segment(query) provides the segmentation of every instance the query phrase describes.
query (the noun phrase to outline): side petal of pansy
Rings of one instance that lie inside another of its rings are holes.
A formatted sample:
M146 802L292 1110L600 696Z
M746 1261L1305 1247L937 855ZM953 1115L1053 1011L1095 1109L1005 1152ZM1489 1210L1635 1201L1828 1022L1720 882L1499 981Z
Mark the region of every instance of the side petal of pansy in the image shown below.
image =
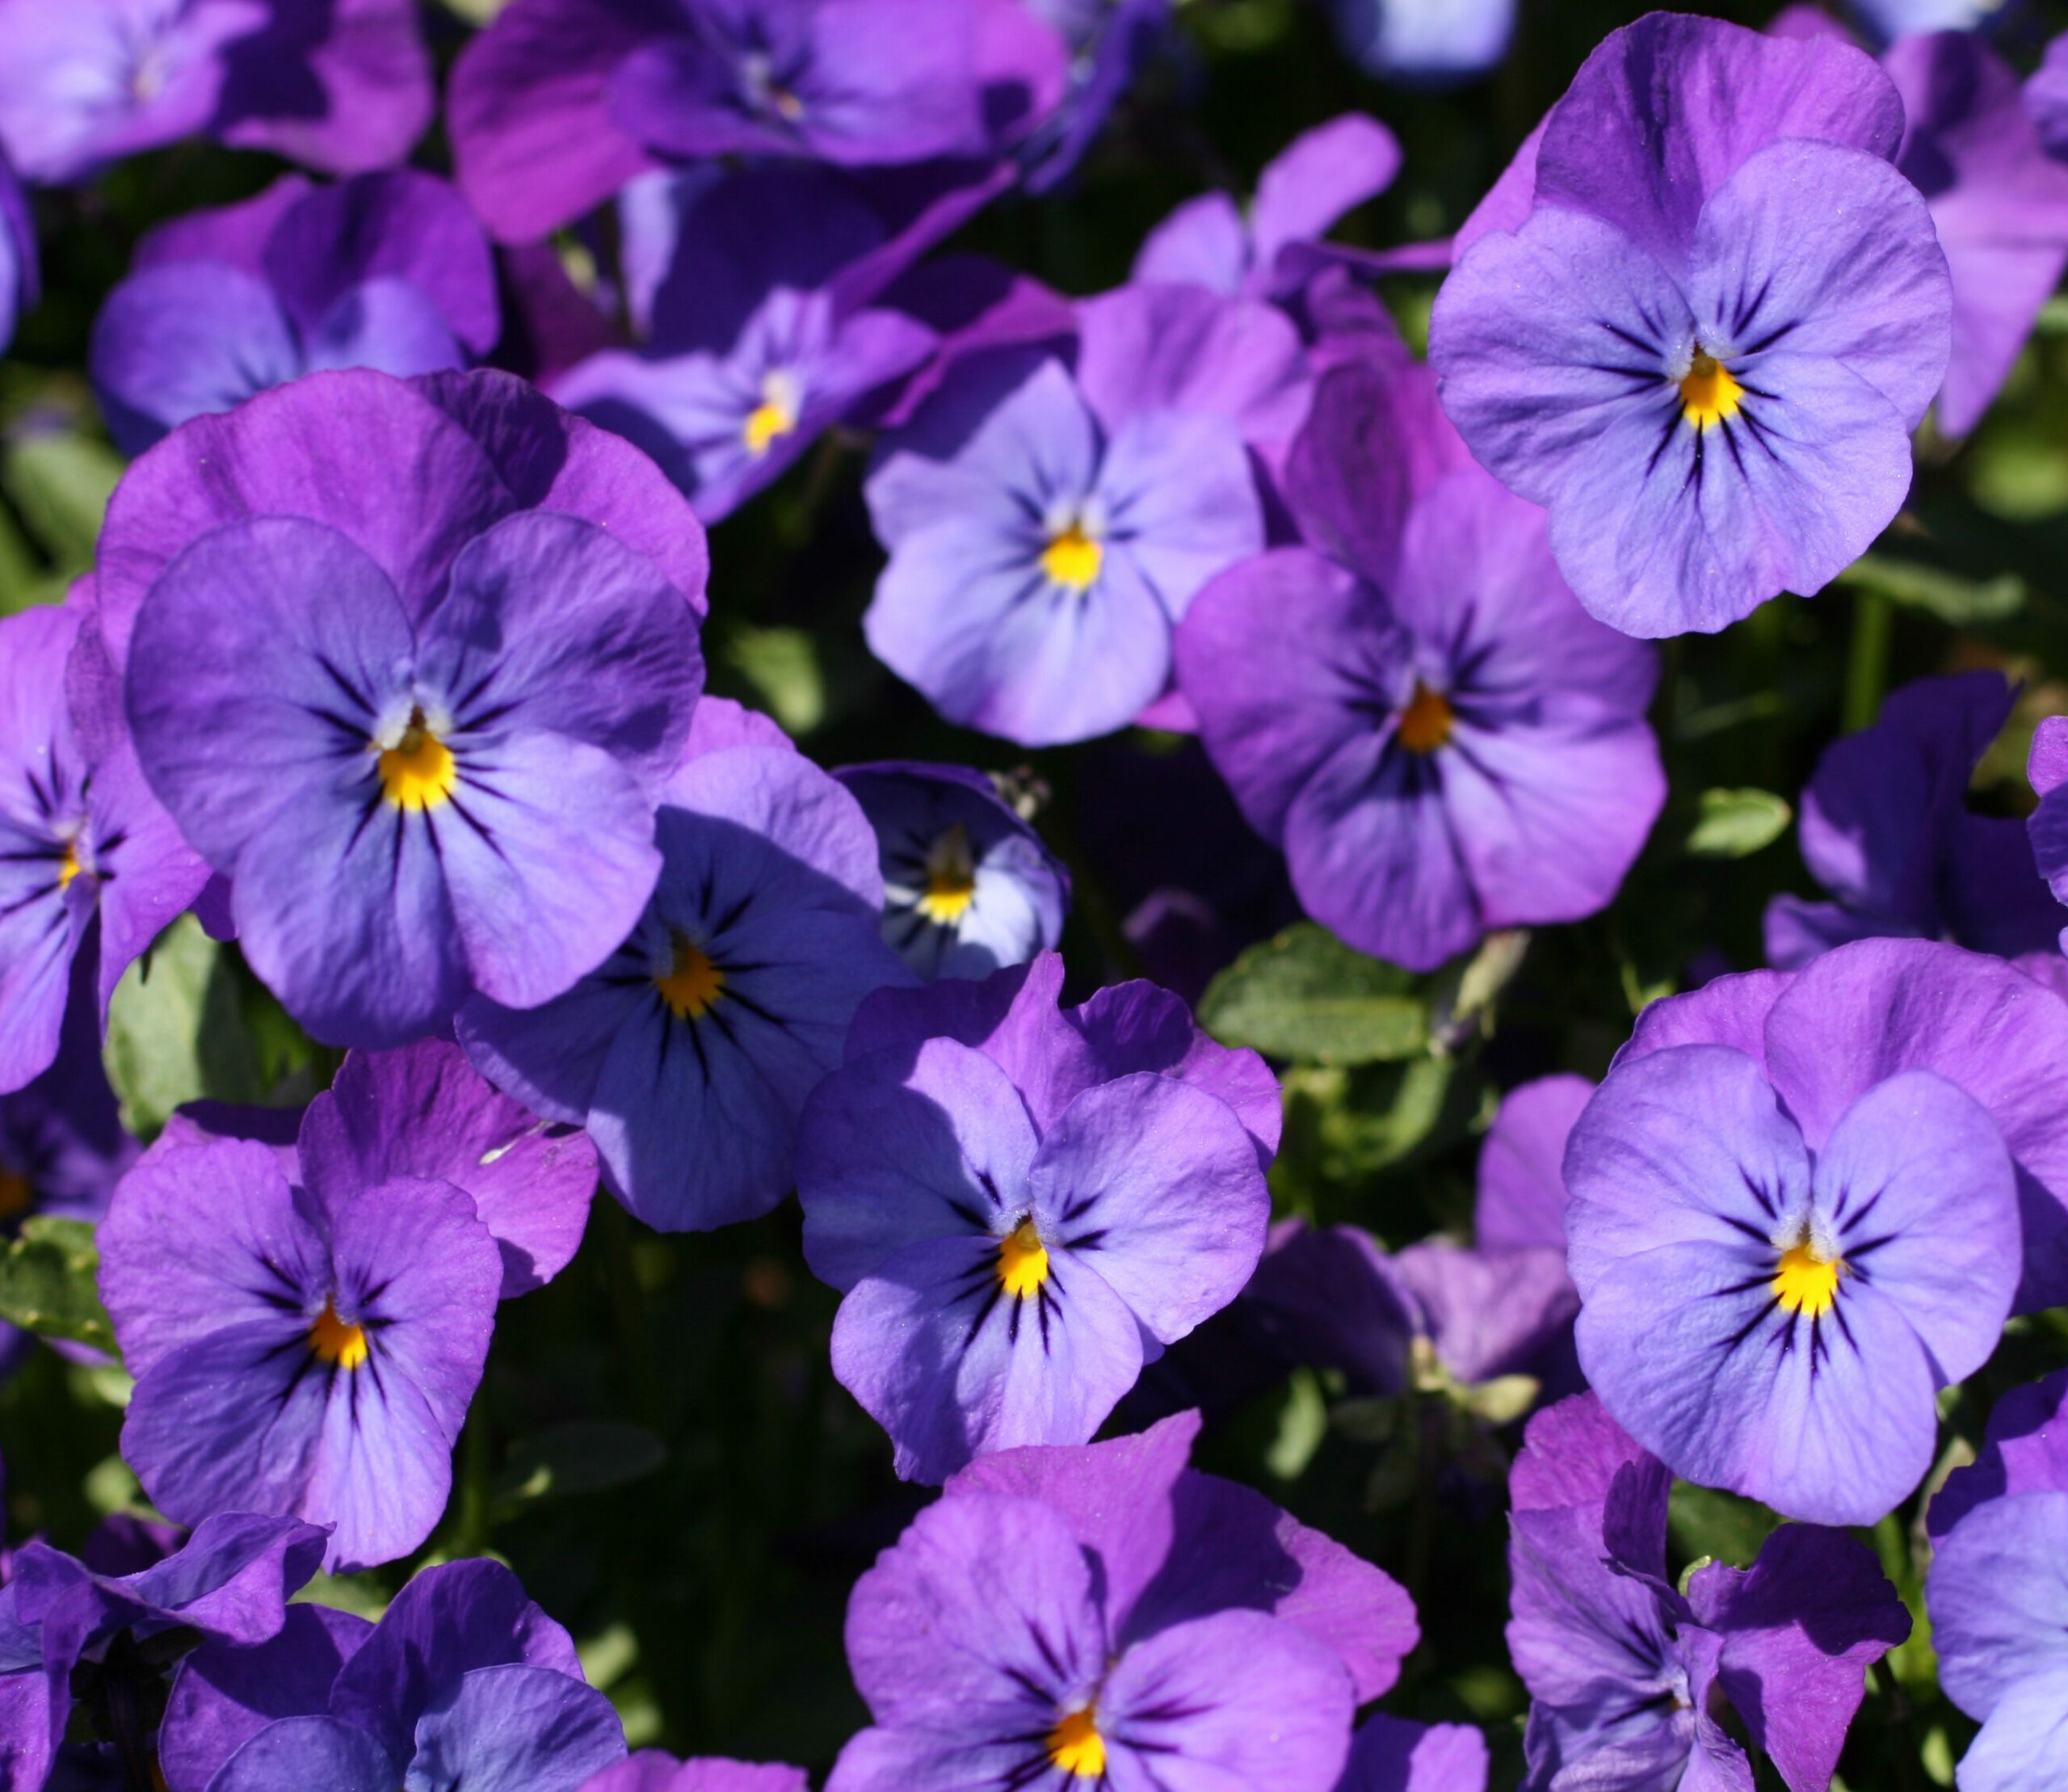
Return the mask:
M626 1748L622 1723L607 1697L576 1677L520 1664L480 1668L463 1675L452 1699L428 1712L418 1723L407 1783L443 1792L575 1792L598 1772L624 1757Z

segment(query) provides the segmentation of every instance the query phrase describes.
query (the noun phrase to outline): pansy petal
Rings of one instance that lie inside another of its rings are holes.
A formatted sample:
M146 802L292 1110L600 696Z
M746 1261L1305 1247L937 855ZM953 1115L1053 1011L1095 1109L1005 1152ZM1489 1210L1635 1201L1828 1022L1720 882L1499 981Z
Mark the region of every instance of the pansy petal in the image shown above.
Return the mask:
M608 1699L577 1678L532 1666L511 1664L475 1668L462 1676L452 1700L428 1712L417 1726L415 1752L403 1783L406 1792L576 1792L595 1774L625 1756L623 1727Z
M1480 1150L1473 1225L1473 1237L1482 1251L1540 1247L1564 1248L1566 1193L1562 1167L1567 1139L1596 1087L1583 1077L1561 1074L1516 1086L1504 1096Z
M374 1738L364 1731L326 1716L293 1716L265 1727L242 1745L210 1782L214 1792L276 1792L288 1784L321 1783L330 1792L394 1792L399 1767Z

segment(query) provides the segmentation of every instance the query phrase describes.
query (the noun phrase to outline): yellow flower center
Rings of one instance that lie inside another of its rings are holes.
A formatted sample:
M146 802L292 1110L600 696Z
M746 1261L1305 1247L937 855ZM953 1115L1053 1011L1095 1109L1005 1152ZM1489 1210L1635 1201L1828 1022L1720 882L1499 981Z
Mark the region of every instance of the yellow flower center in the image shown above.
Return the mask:
M1743 389L1726 368L1706 352L1696 352L1688 372L1679 382L1685 420L1700 431L1738 414Z
M1049 1277L1049 1254L1030 1216L1022 1220L1011 1234L999 1242L998 1272L1004 1293L1018 1299L1032 1298L1045 1284Z
M309 1329L308 1340L310 1350L320 1361L352 1371L366 1363L369 1352L365 1331L360 1325L347 1323L338 1317L333 1302L327 1299L324 1308Z
M950 827L933 844L927 861L927 885L914 907L931 923L946 927L958 923L973 903L975 888L975 867L965 827L958 822Z
M0 1167L0 1221L17 1218L29 1211L33 1204L33 1189L27 1176L16 1171Z
M80 873L82 868L75 843L69 841L65 843L58 863L57 888L61 891L65 890Z
M1095 1709L1088 1706L1063 1716L1048 1734L1047 1744L1052 1765L1065 1772L1084 1778L1097 1777L1105 1773L1107 1747L1096 1727Z
M1413 753L1428 754L1446 744L1451 737L1453 722L1453 709L1443 695L1418 682L1413 697L1399 715L1398 737L1402 746Z
M672 965L666 974L655 978L655 985L670 1012L678 1018L694 1020L708 1012L718 999L725 986L725 975L700 948L679 936L675 942Z
M397 745L380 751L377 767L385 801L399 810L424 811L439 806L449 799L458 782L455 756L428 725L420 708L412 709L410 721Z
M1042 571L1053 583L1079 592L1088 589L1098 579L1103 565L1103 550L1102 544L1086 533L1081 524L1074 522L1051 539L1039 559Z
M762 402L750 414L742 426L742 438L750 453L757 457L765 455L775 441L796 430L800 413L795 382L780 372L770 372L762 381Z
M1837 1287L1844 1265L1842 1259L1823 1260L1809 1239L1795 1243L1782 1254L1772 1284L1776 1300L1784 1310L1816 1319L1830 1310L1835 1303Z

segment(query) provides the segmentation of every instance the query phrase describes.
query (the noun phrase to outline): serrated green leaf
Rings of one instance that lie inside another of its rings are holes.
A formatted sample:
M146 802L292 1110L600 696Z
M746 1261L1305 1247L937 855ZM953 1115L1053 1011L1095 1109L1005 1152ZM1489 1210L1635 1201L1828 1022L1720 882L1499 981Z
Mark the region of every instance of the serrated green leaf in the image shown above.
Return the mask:
M141 1138L153 1137L178 1105L203 1098L249 1104L263 1100L267 1091L246 1020L235 971L225 948L208 936L191 914L179 918L160 935L148 953L125 972L111 1002L103 1062L120 1103L122 1124Z
M111 1355L116 1352L115 1337L95 1281L99 1261L94 1226L89 1221L38 1214L24 1221L19 1234L0 1255L0 1319L37 1335L79 1343Z
M1774 793L1755 789L1712 789L1700 793L1698 817L1684 843L1684 851L1692 857L1740 858L1763 849L1785 832L1793 816L1788 802Z
M1271 1056L1335 1066L1411 1059L1427 1051L1430 1041L1428 985L1412 973L1356 952L1317 923L1302 923L1244 953L1216 979L1200 1005L1200 1020L1208 1031L1226 1044L1250 1047Z
M496 1500L504 1510L544 1499L603 1491L639 1479L658 1469L666 1461L666 1447L659 1436L640 1425L611 1421L570 1421L524 1439L515 1448L498 1482Z

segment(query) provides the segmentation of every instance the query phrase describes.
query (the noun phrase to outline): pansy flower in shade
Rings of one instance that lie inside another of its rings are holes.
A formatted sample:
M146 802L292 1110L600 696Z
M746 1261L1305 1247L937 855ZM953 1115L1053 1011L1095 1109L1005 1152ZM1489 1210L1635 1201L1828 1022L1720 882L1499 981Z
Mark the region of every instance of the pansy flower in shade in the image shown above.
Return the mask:
M343 1129L305 1125L294 1152L240 1139L170 1131L121 1181L99 1230L101 1290L137 1390L125 1416L123 1451L160 1511L185 1523L227 1509L273 1511L331 1526L326 1565L347 1570L400 1558L422 1543L443 1512L451 1479L451 1453L485 1359L504 1270L496 1243L466 1192L446 1182L397 1172L370 1181Z
M402 1588L377 1624L315 1606L296 1606L280 1635L256 1650L204 1645L180 1664L158 1745L166 1786L173 1792L293 1792L317 1782L328 1792L392 1792L398 1785L430 1792L487 1787L574 1792L626 1754L621 1726L607 1699L586 1685L571 1638L525 1593L510 1569L490 1560L468 1559L430 1567Z
M57 1056L76 962L88 966L83 995L96 1030L123 971L202 890L208 873L145 783L121 714L120 692L86 609L76 601L0 618L0 1092L19 1089L40 1075Z
M887 1792L914 1786L1010 1788L1210 1785L1234 1792L1334 1792L1347 1757L1353 1706L1386 1690L1418 1636L1412 1604L1392 1580L1248 1489L1186 1466L1199 1419L1187 1412L1136 1435L1085 1447L1017 1449L988 1458L956 1479L857 1584L848 1608L849 1664L875 1722L846 1747L828 1782L828 1792Z
M502 330L494 266L482 231L455 191L434 176L406 170L362 175L326 188L289 175L242 204L192 213L158 227L140 242L129 276L113 289L95 322L88 365L112 434L134 456L191 416L230 409L256 393L317 368L364 367L402 376L460 367L493 348Z
M39 295L39 267L33 223L25 196L4 153L0 149L0 352L4 352L11 341L18 320L34 306Z
M2068 905L2068 717L2043 719L2036 730L2028 763L2028 778L2040 802L2026 822L2037 869L2059 902ZM2068 928L2060 936L2063 950L2068 950Z
M1617 1428L1594 1395L1583 1394L1535 1416L1511 1473L1510 1654L1532 1698L1526 1735L1527 1788L1702 1786L1751 1792L1755 1781L1743 1742L1769 1759L1791 1792L1824 1792L1864 1693L1864 1670L1910 1634L1910 1619L1869 1550L1839 1530L1788 1525L1769 1535L1749 1570L1710 1563L1675 1591L1666 1572L1668 1471Z
M1285 492L1310 545L1276 549L1227 570L1200 592L1176 637L1179 686L1197 715L1202 742L1255 830L1284 851L1294 889L1306 911L1360 949L1419 970L1431 969L1495 928L1577 919L1606 907L1641 848L1664 800L1664 776L1644 713L1657 675L1653 655L1586 615L1555 565L1542 515L1451 449L1419 473L1392 444L1419 427L1448 436L1419 368L1351 363L1325 375L1309 425L1287 465Z
M2051 946L2063 918L2040 875L2024 821L1969 813L1965 796L1973 772L2010 717L2014 693L2000 672L1978 671L1916 681L1889 696L1876 724L1827 747L1801 801L1800 840L1805 862L1835 900L1815 903L1784 894L1770 902L1764 920L1768 961L1788 970L1846 940L1884 934L1948 939L1974 950L2011 956Z
M971 355L955 364L909 423L885 439L865 489L877 535L891 555L864 623L872 650L949 719L1032 746L1080 740L1125 726L1166 691L1172 631L1202 584L1263 546L1265 514L1248 447L1281 452L1304 415L1308 395L1297 333L1280 313L1187 286L1130 288L1083 305L1074 355L1023 347Z
M670 491L671 517L650 501L658 476L635 452L497 374L437 376L418 385L360 370L310 376L220 418L195 418L138 462L112 505L98 584L102 629L128 658L128 714L146 776L190 843L231 883L230 904L246 958L300 1022L328 1043L393 1046L438 1030L471 991L523 1007L557 996L610 953L636 921L660 871L652 823L658 788L678 757L702 679L696 608L703 570L702 534ZM668 522L689 532L663 545Z
M1066 183L1138 75L1168 42L1173 28L1172 0L1020 0L1027 13L1050 27L1061 37L1068 60L1068 84L1058 103L1044 118L1022 154L1028 191L1040 196Z
M643 1750L603 1770L584 1786L581 1792L809 1792L809 1777L802 1769L781 1765L750 1764L708 1757L679 1761L658 1751Z
M786 746L719 745L691 754L663 788L655 833L663 867L651 899L614 953L561 998L523 1012L477 997L459 1012L458 1035L473 1062L490 1079L549 1120L585 1125L599 1149L606 1184L633 1214L662 1230L708 1230L767 1213L789 1192L797 1117L813 1086L835 1066L855 1008L872 989L913 978L881 937L882 887L875 838L855 800L830 776Z
M2038 69L2026 80L2023 95L2025 107L2037 131L2043 149L2057 160L2068 160L2068 32L2049 41Z
M123 157L201 134L237 147L269 150L328 172L351 173L401 162L429 124L433 106L431 74L414 6L407 0L89 0L55 7L44 0L0 0L0 141L26 180L39 185L74 182Z
M1823 1523L1873 1523L1917 1486L1936 1448L1936 1391L1970 1374L1992 1352L2015 1299L2049 1289L2058 1274L2061 1209L2030 1172L2059 1150L2062 1117L2037 1112L2041 1086L2056 1078L2068 1007L2001 962L1918 941L1871 940L1835 949L1792 978L1729 978L1655 1006L1574 1127L1566 1158L1569 1265L1583 1302L1576 1331L1582 1368L1616 1420L1684 1479L1759 1498L1784 1513Z
M848 167L899 166L951 158L993 162L1061 99L1066 77L1061 40L1012 0L515 0L464 48L455 66L448 107L459 185L498 240L528 242L573 220L654 167L733 154L807 158Z
M1414 82L1441 83L1471 77L1495 66L1506 54L1514 31L1516 0L1330 0L1338 34L1347 53L1372 74Z
M1270 1203L1262 1172L1276 1139L1275 1085L1259 1060L1213 1046L1193 1030L1182 1003L1147 984L1119 985L1067 1016L1056 1011L1061 961L1049 953L979 984L935 984L918 998L895 992L864 1008L848 1039L848 1061L813 1094L800 1129L797 1166L807 1260L816 1274L843 1293L832 1343L834 1373L892 1437L900 1476L935 1483L985 1453L1023 1445L1084 1443L1160 1352L1231 1302L1254 1272L1264 1244Z
M1864 53L1831 40L1776 40L1712 19L1656 13L1614 33L1595 51L1533 141L1533 204L1518 224L1480 235L1438 294L1429 339L1446 409L1476 456L1519 496L1549 510L1551 548L1566 579L1591 613L1629 633L1650 637L1718 630L1784 589L1813 595L1869 545L1906 498L1911 475L1910 435L1946 376L1952 300L1947 267L1924 198L1890 163L1904 126L1902 99Z
M1216 191L1184 203L1148 234L1133 267L1134 281L1192 282L1230 297L1277 298L1301 283L1300 273L1281 268L1280 251L1288 246L1317 242L1346 213L1385 190L1399 169L1402 151L1392 133L1372 118L1350 113L1299 136L1263 170L1247 216L1229 194Z
M1373 1715L1359 1730L1353 1739L1350 1759L1335 1792L1486 1792L1490 1761L1484 1734L1473 1726L1448 1723L1426 1725L1381 1714Z
M775 478L868 395L915 368L933 350L934 332L900 312L859 306L843 276L883 243L882 225L832 170L777 166L743 170L695 193L675 239L676 260L653 295L651 338L639 351L605 350L565 372L552 385L557 401L641 445L687 494L706 522L716 522Z
M36 1540L11 1554L7 1584L0 1588L0 1787L9 1792L40 1792L58 1754L74 1704L75 1676L88 1676L125 1638L141 1641L182 1630L237 1647L257 1646L280 1634L288 1611L288 1597L312 1579L323 1560L323 1533L296 1520L238 1513L212 1517L197 1527L177 1553L132 1574L107 1574Z
M1072 882L1067 870L982 775L959 767L896 761L840 768L834 775L857 800L876 834L885 889L883 936L922 977L981 978L1057 946L1070 903Z

